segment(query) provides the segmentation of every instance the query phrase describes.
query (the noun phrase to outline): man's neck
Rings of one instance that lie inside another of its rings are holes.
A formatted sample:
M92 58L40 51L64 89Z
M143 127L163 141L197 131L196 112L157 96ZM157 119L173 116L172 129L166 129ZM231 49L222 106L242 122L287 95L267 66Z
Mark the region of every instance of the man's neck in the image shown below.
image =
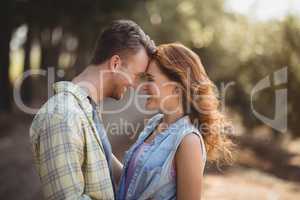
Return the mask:
M108 76L104 76L104 72L105 66L99 66L101 65L93 66L95 65L90 65L81 73L72 80L73 83L80 86L82 88L87 91L90 98L97 103L101 101L105 98L109 96L109 88L106 87L110 86L105 82L108 82L109 77Z

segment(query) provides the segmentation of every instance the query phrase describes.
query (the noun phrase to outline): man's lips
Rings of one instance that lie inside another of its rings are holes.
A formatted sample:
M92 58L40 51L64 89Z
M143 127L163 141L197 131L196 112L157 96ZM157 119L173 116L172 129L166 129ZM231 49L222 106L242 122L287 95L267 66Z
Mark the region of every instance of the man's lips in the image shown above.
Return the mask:
M121 93L120 98L124 98L123 97L127 90L127 87L123 87L125 88L122 88L122 92Z
M127 90L127 87L124 87L123 90L123 94L125 94Z

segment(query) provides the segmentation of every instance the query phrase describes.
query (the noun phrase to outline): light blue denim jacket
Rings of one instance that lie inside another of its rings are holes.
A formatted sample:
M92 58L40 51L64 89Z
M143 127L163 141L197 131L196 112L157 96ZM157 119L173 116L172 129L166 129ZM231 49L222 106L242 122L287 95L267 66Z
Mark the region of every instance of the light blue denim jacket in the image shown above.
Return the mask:
M158 124L163 116L162 114L158 114L151 118L148 122L135 144L127 151L124 157L124 166L117 195L117 199L122 200L144 200L148 199L163 200L176 199L176 178L171 175L173 160L177 149L183 138L188 134L195 133L200 137L202 145L202 150L204 162L206 161L206 152L202 137L198 129L191 124L188 116L183 117L174 123L170 125L168 129L157 135L151 143L151 147L144 151L144 152L137 160L136 168L128 187L128 191L126 193L125 178L129 162L134 152L152 132Z

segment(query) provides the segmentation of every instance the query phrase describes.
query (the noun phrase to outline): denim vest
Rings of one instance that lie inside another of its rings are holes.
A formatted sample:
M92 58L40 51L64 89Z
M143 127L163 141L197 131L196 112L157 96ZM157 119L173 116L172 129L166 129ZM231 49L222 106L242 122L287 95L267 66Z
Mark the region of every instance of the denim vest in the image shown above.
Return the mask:
M163 200L176 199L176 179L171 173L173 165L173 161L176 151L184 136L192 133L196 134L200 137L204 163L206 160L206 152L202 137L198 129L191 124L188 116L183 117L171 125L164 131L156 135L151 144L151 147L144 151L144 152L137 160L136 168L128 187L128 191L126 193L125 178L129 162L134 152L145 140L152 132L160 122L163 116L162 114L158 114L150 119L134 145L127 151L124 157L124 166L117 195L117 199L122 200L138 200L150 199Z

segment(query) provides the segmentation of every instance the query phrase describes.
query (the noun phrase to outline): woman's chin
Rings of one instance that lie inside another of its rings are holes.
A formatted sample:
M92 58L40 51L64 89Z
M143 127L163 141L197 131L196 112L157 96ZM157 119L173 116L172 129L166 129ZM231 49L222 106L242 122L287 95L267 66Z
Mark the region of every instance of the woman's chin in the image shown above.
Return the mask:
M145 105L146 110L152 111L153 110L157 110L158 109L157 106L153 105L155 104L150 101L150 102L147 101Z

